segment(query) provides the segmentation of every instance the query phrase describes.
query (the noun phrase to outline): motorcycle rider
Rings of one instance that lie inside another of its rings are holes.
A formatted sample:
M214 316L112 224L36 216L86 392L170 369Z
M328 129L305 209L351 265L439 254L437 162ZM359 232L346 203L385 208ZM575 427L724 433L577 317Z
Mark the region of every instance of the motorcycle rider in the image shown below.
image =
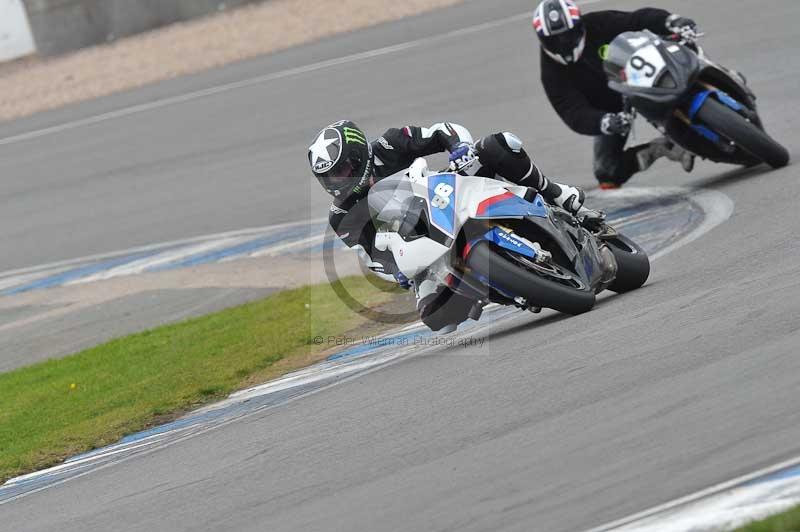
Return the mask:
M677 34L689 38L696 37L697 24L691 19L657 8L645 8L630 12L610 10L583 14L572 0L543 0L534 12L533 25L541 45L541 80L551 104L568 127L580 134L594 136L594 173L602 189L620 188L635 173L648 169L657 159L664 157L681 163L685 171L692 172L695 157L663 137L626 150L625 146L632 126L632 117L625 112L622 96L609 88L603 62L609 44L623 32L649 30L660 35Z
M467 129L455 123L437 123L428 128L413 126L389 129L374 142L370 142L364 132L353 122L344 120L331 124L318 133L308 152L308 159L313 174L327 192L334 197L329 216L330 225L341 239L351 248L356 248L369 268L375 273L392 276L405 287L409 287L409 281L397 269L391 253L373 248L375 233L366 199L370 187L383 178L409 168L416 159L438 153L449 152L452 170L465 170L479 160L480 167L475 174L485 177L502 177L513 183L538 190L546 200L576 214L581 210L585 198L582 190L553 182L544 176L527 154L520 139L508 132L490 135L473 144L473 137ZM423 322L433 330L451 329L468 318L475 302L458 294L444 286L435 286L428 280L415 286L418 310Z

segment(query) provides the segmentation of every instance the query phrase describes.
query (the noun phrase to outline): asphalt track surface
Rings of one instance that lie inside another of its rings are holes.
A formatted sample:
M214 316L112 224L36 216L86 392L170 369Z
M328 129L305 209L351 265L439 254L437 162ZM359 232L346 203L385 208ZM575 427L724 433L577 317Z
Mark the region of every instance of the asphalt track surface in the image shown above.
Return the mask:
M677 185L720 190L735 201L734 217L708 235L656 262L650 284L636 293L603 300L592 313L574 318L521 316L495 327L483 348L444 350L407 360L256 416L3 506L2 530L584 530L800 454L800 298L797 200L800 190L794 166L777 172L735 170L703 163L688 177L664 162L635 181L639 185ZM528 21L519 19L499 26L396 53L278 79L59 132L0 144L1 269L10 269L178 238L319 216L328 200L305 180L305 146L320 125L348 115L376 134L389 125L454 120L477 132L511 128L526 140L545 171L590 186L590 142L568 133L545 103L537 79L537 57ZM746 73L759 98L768 129L793 151L799 138L792 127L800 113L799 4L791 0L772 2L710 0L700 3L668 1L661 4L702 21L709 55ZM532 9L531 1L470 1L464 6L345 36L202 75L4 125L0 136L15 135L130 105L500 19ZM643 3L623 0L590 6L633 8Z

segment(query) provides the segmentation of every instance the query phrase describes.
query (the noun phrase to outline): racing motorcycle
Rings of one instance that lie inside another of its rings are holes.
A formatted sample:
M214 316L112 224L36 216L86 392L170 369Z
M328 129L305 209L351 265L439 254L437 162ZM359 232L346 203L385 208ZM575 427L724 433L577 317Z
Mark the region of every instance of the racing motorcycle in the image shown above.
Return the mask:
M646 282L650 271L649 258L639 246L598 218L592 223L577 218L565 210L547 203L531 189L492 179L449 171L429 172L425 159L418 159L406 174L384 178L370 189L368 203L376 229L375 249L391 252L400 271L411 280L430 279L476 301L477 310L492 302L538 312L544 307L575 315L592 310L596 294L605 289L622 293L639 288Z
M647 30L620 34L609 46L604 64L611 89L622 94L626 101L626 109L634 115L641 114L667 137L693 154L716 162L753 166L763 162L775 168L787 166L790 156L788 151L766 133L756 108L756 97L741 74L716 64L706 56L695 35L660 37Z

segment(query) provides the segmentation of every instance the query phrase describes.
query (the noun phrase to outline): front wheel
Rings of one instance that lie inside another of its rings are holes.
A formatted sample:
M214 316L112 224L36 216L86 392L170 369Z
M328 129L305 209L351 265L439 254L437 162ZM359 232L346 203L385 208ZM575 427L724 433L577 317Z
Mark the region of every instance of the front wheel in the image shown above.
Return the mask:
M790 156L787 150L756 125L748 121L735 111L722 103L712 98L708 98L698 112L696 118L711 129L734 143L750 155L776 169L784 167L789 163Z
M575 287L545 278L534 272L512 262L501 254L488 242L479 242L471 250L467 260L467 266L475 273L483 277L494 286L526 300L533 305L549 308L568 314L575 315L587 312L593 308L595 303L595 292L586 286Z
M618 267L617 276L608 289L614 292L623 293L637 289L644 285L650 275L650 261L645 251L633 241L622 235L618 234L613 237L604 241L612 252L617 262Z

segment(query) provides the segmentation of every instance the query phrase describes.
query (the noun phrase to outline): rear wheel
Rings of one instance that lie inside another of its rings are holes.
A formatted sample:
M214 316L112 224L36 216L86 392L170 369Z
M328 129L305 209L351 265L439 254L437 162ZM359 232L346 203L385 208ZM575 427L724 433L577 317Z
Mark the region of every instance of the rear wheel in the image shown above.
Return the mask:
M731 108L712 98L708 98L696 115L697 120L736 144L745 152L775 168L780 168L785 166L789 163L790 155L788 151L755 124L748 121Z
M608 289L618 293L628 292L639 288L645 284L650 275L650 262L646 252L633 241L622 235L618 235L604 241L612 252L617 262L618 268L617 276Z
M473 272L486 278L495 286L516 296L526 299L531 305L549 308L572 315L582 314L592 309L595 303L595 293L576 279L572 282L570 272L557 266L540 270L524 267L522 262L513 261L505 257L488 242L480 242L473 247L467 259L467 265Z

